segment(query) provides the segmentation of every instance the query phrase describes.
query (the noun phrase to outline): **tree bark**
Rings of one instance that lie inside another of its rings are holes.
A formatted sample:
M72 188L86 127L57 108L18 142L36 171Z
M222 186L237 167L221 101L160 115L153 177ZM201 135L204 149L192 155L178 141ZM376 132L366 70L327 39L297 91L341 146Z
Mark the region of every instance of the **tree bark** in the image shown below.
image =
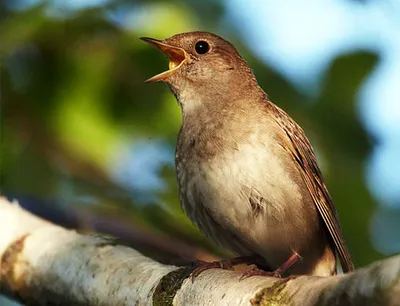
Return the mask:
M284 279L268 277L252 277L239 282L240 272L215 269L205 271L193 281L188 277L193 268L163 265L126 246L116 245L113 240L89 235L82 235L58 226L39 218L20 208L17 203L11 203L4 198L0 198L0 292L27 305L305 305L400 305L400 255L373 264L350 274L327 277L301 276Z

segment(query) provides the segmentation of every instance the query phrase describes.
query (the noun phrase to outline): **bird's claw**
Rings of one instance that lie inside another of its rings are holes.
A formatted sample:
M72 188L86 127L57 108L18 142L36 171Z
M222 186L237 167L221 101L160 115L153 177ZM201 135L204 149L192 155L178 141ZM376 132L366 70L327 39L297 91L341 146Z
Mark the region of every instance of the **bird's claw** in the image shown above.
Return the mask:
M301 260L301 256L295 251L293 251L292 255L279 267L276 270L272 271L265 271L260 269L255 265L254 264L249 266L240 278L239 281L240 281L252 276L265 276L272 277L281 278L283 273L284 273L293 265L300 260Z
M190 277L192 281L203 272L207 270L212 269L218 268L226 270L232 270L234 269L232 263L228 260L222 260L220 261L209 262L201 261L197 261L195 265L195 269L192 272L189 277Z
M247 278L254 276L263 276L281 278L281 276L282 278L280 269L274 270L276 271L265 271L260 269L255 265L250 265L244 272L240 278L239 281L241 281Z

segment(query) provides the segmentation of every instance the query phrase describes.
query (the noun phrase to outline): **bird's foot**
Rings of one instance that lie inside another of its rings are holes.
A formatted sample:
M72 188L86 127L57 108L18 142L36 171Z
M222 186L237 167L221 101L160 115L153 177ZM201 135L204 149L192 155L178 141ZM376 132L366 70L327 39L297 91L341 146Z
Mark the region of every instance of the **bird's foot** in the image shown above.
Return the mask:
M252 260L254 256L243 256L241 257L236 257L234 258L217 261L211 262L207 262L199 260L195 262L194 267L195 265L195 268L190 275L190 277L192 281L203 272L210 269L218 268L228 270L234 270L234 265L236 265L247 262L247 261Z
M256 265L252 264L254 265L249 265L240 278L239 281L241 281L247 278L254 276L261 276L274 277L281 278L281 274L279 270L278 272L279 269L278 269L274 271L265 271L261 269L259 269Z
M254 264L249 266L240 278L239 281L241 281L247 278L254 276L261 276L274 277L281 278L283 273L288 270L291 266L301 259L300 255L296 252L292 252L294 253L279 267L276 270L272 271L265 271L260 269L255 265Z
M190 275L190 277L192 281L203 272L210 269L218 268L226 270L233 270L233 266L231 262L229 260L225 260L209 262L201 261L200 260L195 263L195 268Z

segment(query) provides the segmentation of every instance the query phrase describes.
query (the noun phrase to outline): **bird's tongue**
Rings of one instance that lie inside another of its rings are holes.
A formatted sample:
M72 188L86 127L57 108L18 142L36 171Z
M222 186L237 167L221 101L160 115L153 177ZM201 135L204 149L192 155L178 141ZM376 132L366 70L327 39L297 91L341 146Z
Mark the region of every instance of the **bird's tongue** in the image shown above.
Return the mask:
M171 49L167 50L162 50L169 58L169 69L172 70L178 67L185 59L186 58L183 50L179 49Z
M177 67L179 66L180 62L179 62L175 60L171 60L170 58L169 65L169 69L172 70Z

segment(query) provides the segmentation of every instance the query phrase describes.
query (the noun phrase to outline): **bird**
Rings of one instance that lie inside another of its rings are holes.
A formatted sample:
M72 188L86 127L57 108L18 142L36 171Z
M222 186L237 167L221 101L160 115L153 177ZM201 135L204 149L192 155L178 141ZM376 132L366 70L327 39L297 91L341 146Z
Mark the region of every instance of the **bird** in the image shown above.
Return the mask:
M182 122L177 141L175 156L175 166L181 206L191 221L209 238L222 247L233 251L238 257L220 261L200 264L194 272L197 276L205 270L218 267L229 268L238 263L245 262L251 265L242 276L265 275L283 276L298 275L328 276L337 274L338 259L344 273L353 271L354 267L341 230L336 209L326 186L311 145L302 128L283 110L273 103L258 83L252 70L234 46L226 40L210 32L195 31L177 34L162 40L146 37L140 38L162 51L169 59L169 69L150 78L146 82L165 82L181 107Z

